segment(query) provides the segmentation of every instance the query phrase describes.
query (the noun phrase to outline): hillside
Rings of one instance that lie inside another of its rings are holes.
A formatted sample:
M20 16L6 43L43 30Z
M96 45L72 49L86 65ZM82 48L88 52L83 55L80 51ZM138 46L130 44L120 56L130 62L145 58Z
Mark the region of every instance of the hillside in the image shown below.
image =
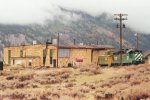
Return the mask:
M91 66L87 66L78 68L59 68L35 67L10 66L4 67L4 71L0 71L0 80L2 80L0 83L0 98L1 100L5 99L7 100L11 99L16 100L23 100L21 99L30 100L149 100L150 98L150 65L138 65L134 66L134 65L130 66L105 68L96 67L95 65L89 65Z
M78 43L82 42L86 44L95 44L98 42L99 44L103 44L112 45L118 48L119 46L119 31L116 27L116 23L111 15L104 13L96 17L94 17L83 12L77 11L68 10L61 8L63 12L69 15L70 15L70 17L56 16L55 20L49 20L45 21L45 24L40 24L20 25L7 25L1 24L0 27L0 36L1 34L0 41L0 49L1 51L0 56L2 56L2 48L6 46L14 45L27 44L31 44L33 40L37 40L39 44L40 43L45 43L47 39L56 38L58 32L63 34L62 35L59 41L63 44L71 44L73 43L73 39L76 39L77 44ZM123 43L124 47L129 48L133 47L134 48L136 43L136 39L134 35L135 33L133 30L128 27L127 28L122 31L124 31L123 36ZM146 34L140 34L139 44L141 49L145 50L150 49L149 42L150 44L150 35Z

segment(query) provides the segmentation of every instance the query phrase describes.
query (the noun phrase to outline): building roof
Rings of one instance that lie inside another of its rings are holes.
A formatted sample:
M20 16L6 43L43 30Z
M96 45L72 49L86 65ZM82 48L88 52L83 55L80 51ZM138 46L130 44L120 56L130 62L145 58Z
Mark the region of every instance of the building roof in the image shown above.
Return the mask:
M114 47L107 45L60 45L59 48L63 48L66 49L64 48L69 49L73 49L71 48L76 49L80 49L78 48L83 49L103 49L110 48L114 48Z
M16 47L20 47L33 46L38 46L43 45L44 46L46 44L33 44L27 45L29 44L25 45L14 45L3 47L5 48Z
M59 48L66 49L73 49L71 48L76 49L96 49L94 50L103 49L114 49L114 47L110 45L59 45ZM43 45L47 45L45 44L36 44L34 45L27 45L13 46L6 47L4 48L14 47L27 46L32 46ZM49 45L57 47L57 45L51 44L47 44Z

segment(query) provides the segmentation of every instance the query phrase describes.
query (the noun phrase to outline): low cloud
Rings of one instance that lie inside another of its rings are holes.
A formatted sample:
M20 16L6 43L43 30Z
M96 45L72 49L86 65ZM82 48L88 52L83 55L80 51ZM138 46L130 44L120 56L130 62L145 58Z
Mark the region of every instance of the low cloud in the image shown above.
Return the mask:
M150 5L149 7L150 1L148 0L0 0L0 23L3 24L26 24L39 23L39 24L43 23L47 19L53 20L56 18L62 18L64 22L68 21L72 21L74 19L76 20L80 18L80 16L62 12L59 7L63 7L67 9L84 11L85 12L93 16L99 16L102 12L107 12L113 15L115 13L127 13L128 15L128 19L126 22L127 25L133 28L137 31L145 32L150 33L150 27L149 29L150 23L150 14L149 9L150 11Z

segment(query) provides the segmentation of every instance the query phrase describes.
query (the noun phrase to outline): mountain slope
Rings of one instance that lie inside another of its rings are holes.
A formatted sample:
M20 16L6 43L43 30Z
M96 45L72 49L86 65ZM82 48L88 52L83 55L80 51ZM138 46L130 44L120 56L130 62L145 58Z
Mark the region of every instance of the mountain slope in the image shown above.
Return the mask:
M62 16L56 16L56 19L52 21L51 20L47 20L43 25L34 24L26 25L0 25L0 36L1 34L0 41L0 46L1 54L0 56L2 56L2 48L6 46L15 45L27 44L31 44L33 40L37 40L40 43L45 43L47 39L56 38L58 32L62 34L60 38L60 42L63 44L71 44L73 43L73 39L76 39L77 44L82 42L86 44L96 44L97 42L100 44L112 45L116 47L117 48L119 48L119 29L116 28L116 23L111 15L104 13L99 16L95 17L89 15L83 12L78 11L74 11L63 9L61 8L63 12L70 15L70 17L65 18ZM135 32L131 29L127 28L123 30L123 46L126 48L134 48L136 43L136 37L134 36ZM150 49L149 42L150 44L150 35L146 34L140 34L139 44L141 49L145 50Z

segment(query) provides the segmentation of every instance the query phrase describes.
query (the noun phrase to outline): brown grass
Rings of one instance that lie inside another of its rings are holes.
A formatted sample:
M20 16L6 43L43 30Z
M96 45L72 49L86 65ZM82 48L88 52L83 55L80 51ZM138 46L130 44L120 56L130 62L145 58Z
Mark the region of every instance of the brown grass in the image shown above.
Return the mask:
M133 66L114 68L101 68L92 66L76 68L77 69L69 68L59 68L57 69L45 67L43 69L42 66L35 68L26 68L21 66L17 67L13 67L11 68L7 67L3 70L5 71L0 72L0 80L2 80L0 83L0 95L1 95L0 99L12 99L16 100L16 99L20 100L24 99L33 100L107 100L135 100L146 99L150 98L150 66L148 65L140 65L136 66L132 65Z
M81 67L79 70L80 74L93 75L101 74L102 72L100 68L101 67Z

